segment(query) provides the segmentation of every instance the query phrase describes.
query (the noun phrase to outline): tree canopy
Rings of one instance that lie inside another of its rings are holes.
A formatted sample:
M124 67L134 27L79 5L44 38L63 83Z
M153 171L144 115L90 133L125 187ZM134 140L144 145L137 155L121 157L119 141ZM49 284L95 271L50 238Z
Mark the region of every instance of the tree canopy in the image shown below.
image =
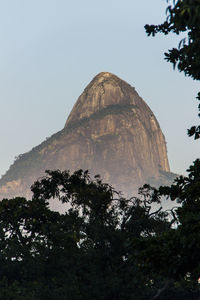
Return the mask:
M194 263L199 257L200 239L194 230L198 230L199 222L195 223L194 214L200 209L195 197L191 199L190 190L198 189L199 181L199 168L195 169L200 161L196 161L187 178L180 177L170 188L164 187L157 190L147 185L140 189L138 197L125 199L109 185L102 182L98 175L93 181L87 172L80 170L71 175L66 171L47 171L47 176L34 183L32 187L33 199L28 201L24 198L5 199L0 202L0 257L1 263L0 276L1 300L77 299L154 299L194 299L199 292L199 288L197 282L199 265ZM161 199L162 195L169 195L173 200L178 199L183 202L182 208L166 211L162 210ZM69 209L63 213L51 211L48 204L56 199L69 204ZM188 260L188 256L196 247L195 255ZM190 230L194 233L192 237Z
M172 1L166 1L172 3L167 7L166 12L167 16L165 21L159 25L145 25L145 28L148 35L156 36L154 34L161 33L166 35L172 32L178 35L181 33L185 33L185 38L181 39L178 46L169 50L165 54L165 58L168 62L172 63L174 68L177 67L179 71L190 77L195 80L200 80L200 51L199 53L200 45L200 0L174 0ZM200 138L200 126L192 126L188 131L188 135L192 136L196 139ZM197 96L197 99L200 100L200 91ZM200 109L200 103L198 107Z

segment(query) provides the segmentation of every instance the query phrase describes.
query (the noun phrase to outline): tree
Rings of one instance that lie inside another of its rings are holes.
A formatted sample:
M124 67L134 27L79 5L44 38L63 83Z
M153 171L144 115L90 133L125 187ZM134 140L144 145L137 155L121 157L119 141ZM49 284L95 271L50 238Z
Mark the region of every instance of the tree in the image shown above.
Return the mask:
M199 53L200 45L200 0L173 0L173 4L169 5L166 10L167 16L166 20L160 25L146 25L145 28L148 35L154 36L158 33L162 33L166 35L171 32L178 35L183 32L187 35L185 38L180 40L180 42L177 48L174 48L165 53L165 58L168 62L172 63L174 68L177 67L180 72L184 72L185 75L190 77L196 80L200 80L200 51ZM188 135L192 136L196 139L200 138L200 126L192 126L188 131ZM200 100L200 91L197 96L197 99ZM200 109L200 103L198 107Z
M141 189L141 193L143 201L134 197L128 200L121 197L110 185L102 183L98 175L93 182L88 173L80 170L70 176L68 172L52 171L46 172L49 176L35 183L32 188L34 195L34 199L50 199L56 197L64 203L70 203L71 209L76 211L83 219L83 225L81 229L82 238L79 244L80 253L79 277L79 286L80 290L79 299L134 299L143 299L152 292L153 287L146 275L140 272L137 262L129 259L130 247L130 242L133 236L138 239L142 234L149 235L156 232L159 232L167 226L166 216L161 213L159 208L155 213L150 213L150 204L155 201L150 198L150 194L149 189ZM156 198L155 202L159 204L159 200Z
M0 260L1 264L0 277L0 284L1 288L0 299L24 299L28 300L37 299L52 299L56 290L63 281L65 281L67 276L68 282L71 283L68 273L63 277L63 271L69 267L73 273L72 265L76 256L78 251L77 244L78 233L77 229L81 220L77 218L76 214L70 212L66 215L61 215L58 213L49 210L47 201L38 199L35 201L29 201L23 198L5 199L0 202ZM55 293L58 299L64 299L59 297L59 293ZM54 290L50 291L53 284ZM72 284L70 289L74 288Z
M0 203L0 283L1 290L0 300L10 300L71 299L76 300L89 299L126 299L124 300L135 299L141 300L150 299L163 289L163 285L169 278L168 268L169 270L168 254L159 263L155 259L155 252L159 260L170 247L177 230L173 229L174 219L169 217L173 211L163 211L161 204L161 192L147 185L139 190L139 196L125 199L109 185L102 182L98 175L93 181L87 172L80 170L71 175L66 171L47 171L47 176L35 182L32 187L33 197L31 201L23 198L5 199ZM170 283L162 294L163 299L184 299L183 294L192 299L193 293L187 285L183 271L182 282L178 279ZM65 213L54 212L49 209L49 203L55 199L68 204L69 208ZM159 243L167 236L168 248ZM152 205L156 206L152 211Z
M53 171L47 171L47 176L36 182L32 185L33 197L32 201L24 198L5 199L0 202L0 283L1 290L0 299L5 300L17 299L21 300L60 299L134 299L145 299L154 294L156 287L152 282L152 278L158 283L160 279L153 275L146 275L140 267L136 259L132 261L132 251L136 255L138 251L136 245L132 247L132 239L138 240L143 236L160 235L161 232L168 230L169 224L166 213L161 211L159 198L151 196L154 190L147 186L140 190L141 198L123 199L110 185L102 183L98 175L93 181L87 172L80 170L71 175L67 172ZM49 202L56 198L63 203L67 203L71 206L64 214L49 210ZM159 207L153 213L151 209L151 203L156 203Z
M171 211L171 218L173 226L170 226L168 231L163 231L160 235L156 235L147 237L141 237L140 241L138 241L139 257L137 258L144 269L144 272L149 273L154 272L160 275L163 279L163 286L158 289L159 293L157 293L158 297L162 293L169 293L171 284L173 284L182 289L182 299L198 299L200 292L198 280L200 276L200 191L200 160L197 159L192 166L188 169L189 174L188 177L181 176L175 180L174 184L169 187L160 187L156 193L156 197L164 196L169 198L173 201L177 201L180 205ZM189 295L187 294L189 290L194 291ZM162 294L162 299L165 296Z

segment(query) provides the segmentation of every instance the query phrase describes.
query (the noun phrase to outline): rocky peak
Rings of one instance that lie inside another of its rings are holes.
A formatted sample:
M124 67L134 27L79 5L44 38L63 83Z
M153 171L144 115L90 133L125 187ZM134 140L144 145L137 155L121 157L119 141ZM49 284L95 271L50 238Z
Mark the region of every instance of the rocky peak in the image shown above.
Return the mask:
M69 123L74 123L83 119L88 118L95 113L107 107L110 107L118 105L124 106L127 105L134 105L135 103L134 98L132 94L136 93L134 88L124 81L115 75L111 73L107 72L102 72L97 75L93 79L78 99L73 108L66 122L65 127L67 127Z
M0 198L17 196L17 195L29 197L31 184L39 177L44 175L44 170L51 169L69 170L72 172L79 169L89 170L92 175L100 174L103 180L113 185L117 190L121 190L127 195L133 195L134 191L145 183L149 183L155 185L171 183L175 176L170 172L167 153L165 138L153 113L149 107L145 102L138 94L134 88L127 83L111 73L107 72L103 72L94 77L94 78L85 89L76 102L66 122L65 126L62 130L28 152L20 156L14 163L0 181Z

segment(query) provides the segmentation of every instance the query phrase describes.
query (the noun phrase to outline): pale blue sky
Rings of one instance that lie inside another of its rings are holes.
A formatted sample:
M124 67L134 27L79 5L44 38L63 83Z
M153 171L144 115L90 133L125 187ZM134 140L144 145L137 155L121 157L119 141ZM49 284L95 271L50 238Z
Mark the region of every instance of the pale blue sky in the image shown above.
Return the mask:
M154 112L166 137L171 170L177 173L183 173L192 161L199 156L199 142L187 137L186 130L191 125L198 124L197 113L197 102L195 98L200 84L173 70L171 65L164 61L164 51L177 44L177 38L173 36L168 37L162 36L151 38L146 36L144 28L145 23L158 23L165 19L166 0L149 1L145 0L83 0L70 1L66 0L0 0L0 103L1 107L0 128L1 145L0 150L0 176L5 172L13 161L15 156L28 151L49 136L63 128L67 117L78 97L86 86L96 74L102 71L112 72L135 87L138 92Z

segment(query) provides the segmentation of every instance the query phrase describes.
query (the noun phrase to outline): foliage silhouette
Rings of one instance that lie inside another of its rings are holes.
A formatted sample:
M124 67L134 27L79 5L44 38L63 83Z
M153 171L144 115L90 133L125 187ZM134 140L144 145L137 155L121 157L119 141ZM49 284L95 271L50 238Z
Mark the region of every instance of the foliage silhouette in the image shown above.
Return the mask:
M199 53L200 45L200 0L175 0L166 2L172 2L172 4L167 7L166 11L167 17L165 21L160 25L145 25L145 28L148 35L154 36L158 33L162 33L166 35L171 32L178 35L184 32L186 35L184 39L181 39L177 48L174 48L165 53L165 58L168 62L172 63L174 68L177 67L179 71L190 77L195 80L200 80L200 51ZM194 139L200 139L200 126L192 126L188 131L188 136L194 136ZM200 91L197 96L197 99L200 100ZM198 107L200 113L200 103Z
M32 187L33 199L28 201L24 198L5 199L0 202L0 259L1 263L0 276L0 300L16 300L65 299L150 299L156 296L162 290L162 299L190 299L194 299L198 292L198 286L189 284L184 275L192 269L184 264L184 255L176 269L176 273L172 273L169 263L173 263L180 251L184 251L184 247L180 248L176 239L183 238L182 229L187 230L188 220L183 218L186 206L176 211L163 211L161 204L161 194L167 194L171 196L170 191L179 189L171 187L168 191L164 187L158 190L147 185L140 189L139 196L125 199L109 185L102 182L98 175L93 181L87 172L80 170L71 175L67 172L58 171L46 171L47 176L34 183ZM49 203L58 199L64 204L68 202L69 208L64 214L50 210ZM175 249L172 257L168 251L173 240ZM178 220L180 224L176 230L172 225ZM190 277L192 283L196 282L196 274ZM198 176L194 173L195 180L191 181L191 189ZM182 270L181 276L177 276L181 266ZM152 211L152 205L157 206ZM177 181L177 188L181 184ZM191 241L188 234L187 241ZM193 167L191 174L195 172Z

